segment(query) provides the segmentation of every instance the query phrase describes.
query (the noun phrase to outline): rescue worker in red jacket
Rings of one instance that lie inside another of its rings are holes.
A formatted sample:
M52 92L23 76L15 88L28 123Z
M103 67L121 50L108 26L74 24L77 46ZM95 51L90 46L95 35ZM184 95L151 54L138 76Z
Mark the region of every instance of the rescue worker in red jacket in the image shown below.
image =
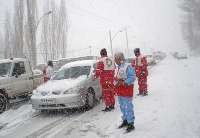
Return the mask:
M95 75L94 77L97 78L99 77L100 79L100 84L102 88L102 92L103 98L105 105L105 109L101 110L107 112L113 110L114 108L115 103L114 88L113 82L114 80L114 63L113 59L108 57L107 54L107 52L105 48L103 48L100 52L101 57L97 63Z
M135 48L134 51L134 55L135 53L136 58L134 58L132 62L132 66L134 67L136 71L136 75L138 79L139 90L139 94L137 95L141 95L145 96L148 95L147 85L147 81L148 71L147 66L148 66L146 57L141 55L140 49L139 48Z

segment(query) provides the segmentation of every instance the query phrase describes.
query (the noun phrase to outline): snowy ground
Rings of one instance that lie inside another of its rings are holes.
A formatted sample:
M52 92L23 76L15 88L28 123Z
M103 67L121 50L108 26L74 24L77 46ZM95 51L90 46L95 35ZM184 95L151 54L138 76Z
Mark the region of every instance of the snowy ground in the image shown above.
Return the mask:
M47 138L55 137L76 138L81 137L90 138L99 138L103 137L114 138L118 137L137 138L200 138L200 107L199 109L200 101L200 78L198 77L200 73L200 58L196 58L192 57L185 60L177 60L170 56L168 56L165 60L161 62L156 66L151 69L149 80L149 96L145 97L135 97L134 99L136 120L135 121L135 131L124 135L125 129L116 129L120 122L120 113L118 104L116 104L116 108L114 111L106 113L101 112L102 104L97 105L95 108L87 112L78 112L67 114L58 113L58 114L50 113L52 114L41 114L32 109L30 104L26 104L15 110L9 110L0 115L0 137L49 137Z

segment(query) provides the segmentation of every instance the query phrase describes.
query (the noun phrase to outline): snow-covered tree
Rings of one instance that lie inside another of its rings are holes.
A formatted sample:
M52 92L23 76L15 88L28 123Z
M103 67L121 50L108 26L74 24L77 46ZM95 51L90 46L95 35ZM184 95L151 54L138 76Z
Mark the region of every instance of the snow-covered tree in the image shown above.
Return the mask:
M185 39L188 43L191 49L195 51L200 53L200 13L200 1L198 0L181 0L180 8L184 11L185 11L185 15L184 13L183 18L184 16L182 24L183 30L183 35Z
M61 57L65 57L66 56L67 40L67 34L68 30L66 5L65 0L62 0L59 7L55 4L55 0L46 0L43 9L44 13L49 12L47 11L52 11L51 15L43 19L42 36L41 34L42 40L42 51L45 62L46 61L50 59L57 59Z
M15 0L14 3L14 17L13 21L14 27L14 39L13 56L16 57L22 57L24 56L23 51L23 37L24 29L23 31L24 25L24 1L22 0Z
M3 42L4 46L3 48L4 50L4 58L8 58L13 56L13 50L12 52L13 48L13 41L12 43L13 37L13 30L11 24L11 20L10 13L7 11L6 10L5 19L4 38L4 44Z
M35 66L37 62L37 56L36 39L37 23L37 0L26 0L27 10L27 16L26 31L27 31L26 34L26 44L28 48L28 56L33 66Z
M68 27L68 21L66 7L66 2L65 0L61 0L59 12L59 29L58 29L60 33L59 34L59 48L61 49L60 53L62 58L66 57L67 43Z
M4 52L5 48L4 50L4 44L3 35L1 31L0 32L0 50L1 48L0 53L0 58L4 57Z

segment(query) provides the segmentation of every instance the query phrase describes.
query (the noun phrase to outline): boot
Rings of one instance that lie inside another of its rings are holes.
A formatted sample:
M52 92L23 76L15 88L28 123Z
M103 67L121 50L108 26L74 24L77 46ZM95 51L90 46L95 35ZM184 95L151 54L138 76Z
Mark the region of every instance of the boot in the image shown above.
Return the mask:
M111 111L110 107L107 107L101 111L106 112L107 112Z
M126 133L130 132L135 129L134 124L135 123L129 123L127 126L126 132L128 132Z
M110 108L110 110L114 110L115 109L114 105L112 105L108 108Z
M148 92L143 92L143 96L147 96L148 94Z
M143 95L139 93L138 92L137 96Z
M128 125L128 124L127 120L124 120L118 128L122 128Z

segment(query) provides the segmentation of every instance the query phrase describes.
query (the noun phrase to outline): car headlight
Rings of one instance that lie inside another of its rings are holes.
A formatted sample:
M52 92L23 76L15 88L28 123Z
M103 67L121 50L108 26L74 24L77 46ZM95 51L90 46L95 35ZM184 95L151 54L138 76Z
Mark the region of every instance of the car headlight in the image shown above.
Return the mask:
M71 88L63 92L63 94L71 94L80 93L85 91L85 87L81 86L77 86L73 88Z
M56 95L60 95L61 93L61 91L53 91L52 94Z
M80 88L71 88L63 92L63 94L71 94L78 93L79 89Z

